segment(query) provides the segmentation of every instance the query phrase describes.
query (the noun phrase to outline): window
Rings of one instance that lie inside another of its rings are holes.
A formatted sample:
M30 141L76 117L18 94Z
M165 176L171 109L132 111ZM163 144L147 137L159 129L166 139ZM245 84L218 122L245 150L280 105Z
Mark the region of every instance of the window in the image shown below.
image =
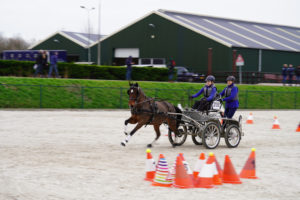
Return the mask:
M147 58L142 58L141 60L141 64L144 65L145 65L149 64L150 66L151 62L151 59Z
M153 61L154 66L156 64L164 64L164 59L160 58L154 58Z

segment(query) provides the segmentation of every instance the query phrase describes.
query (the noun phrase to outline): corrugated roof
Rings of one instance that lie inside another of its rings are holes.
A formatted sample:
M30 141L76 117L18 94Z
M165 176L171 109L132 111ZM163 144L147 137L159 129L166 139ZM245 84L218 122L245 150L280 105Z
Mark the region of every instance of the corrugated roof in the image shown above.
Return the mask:
M160 13L173 21L178 22L185 25L185 27L189 27L193 30L195 30L199 33L202 34L227 46L250 48L265 49L275 50L294 51L300 52L300 28L294 27L285 26L261 23L229 19L207 16L185 13L175 11L159 10L158 13Z
M97 34L90 34L90 41L89 38L89 34L87 33L74 32L66 31L57 31L46 38L36 43L28 48L29 49L31 49L40 44L46 41L57 34L59 34L64 37L68 39L85 48L89 47L92 44L98 41L100 40L98 39L105 37L105 35L101 35L101 37Z

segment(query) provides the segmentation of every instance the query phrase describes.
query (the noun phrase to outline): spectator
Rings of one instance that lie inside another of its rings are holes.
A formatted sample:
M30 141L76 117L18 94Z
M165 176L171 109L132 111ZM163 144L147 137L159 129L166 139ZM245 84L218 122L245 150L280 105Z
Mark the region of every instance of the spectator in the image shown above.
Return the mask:
M295 70L296 80L296 85L298 85L299 84L300 86L300 66L299 64Z
M36 59L36 61L37 67L35 71L34 76L35 78L39 73L41 76L42 72L42 66L43 54L43 50L40 50Z
M284 64L282 70L282 78L283 76L282 82L285 87L287 76L287 71L288 67L287 69L288 65L286 64Z
M169 81L172 81L173 80L174 72L174 68L176 65L175 61L172 59L171 58L168 66L169 70L168 73L168 77Z
M132 78L131 79L132 69L132 64L134 64L132 61L132 56L129 56L126 60L127 69L126 72L126 80L131 80Z
M49 78L51 77L53 69L54 69L56 77L57 79L59 76L59 75L58 71L57 66L58 52L55 52L50 58L50 65L48 77Z
M287 72L289 78L289 82L288 80L290 86L292 86L293 81L294 69L292 64L289 64L289 69L288 67Z

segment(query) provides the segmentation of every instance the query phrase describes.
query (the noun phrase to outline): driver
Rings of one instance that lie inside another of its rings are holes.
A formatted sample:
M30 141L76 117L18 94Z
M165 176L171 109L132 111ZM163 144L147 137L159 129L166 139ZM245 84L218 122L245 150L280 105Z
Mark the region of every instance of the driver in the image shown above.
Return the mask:
M238 88L234 85L235 77L233 76L228 76L226 80L227 82L227 86L220 94L221 96L225 96L226 97L222 100L226 102L225 109L224 117L231 118L232 118L234 114L239 106L238 95Z
M210 75L205 78L206 83L205 86L197 93L189 97L191 99L195 98L202 94L203 92L204 96L201 100L195 102L195 103L192 108L195 109L203 111L204 110L209 110L212 101L213 101L217 94L217 89L214 84L215 80L215 77L211 75Z

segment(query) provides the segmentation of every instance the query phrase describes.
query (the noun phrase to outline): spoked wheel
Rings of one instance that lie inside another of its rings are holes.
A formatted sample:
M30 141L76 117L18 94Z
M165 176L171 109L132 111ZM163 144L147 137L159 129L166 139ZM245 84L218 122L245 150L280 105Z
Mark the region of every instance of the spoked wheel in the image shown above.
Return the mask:
M241 138L241 133L239 127L236 125L233 124L229 126L228 127L225 133L225 140L227 147L232 148L234 148L238 146L240 142Z
M203 143L202 142L202 138L197 134L193 134L192 136L192 140L195 145L202 145Z
M187 135L187 129L185 125L180 125L178 128L178 133L177 135L172 131L169 129L168 136L170 143L174 146L181 146L186 141Z
M220 141L220 130L218 124L214 122L209 122L204 129L202 139L202 141L205 147L209 149L213 149L217 147Z

